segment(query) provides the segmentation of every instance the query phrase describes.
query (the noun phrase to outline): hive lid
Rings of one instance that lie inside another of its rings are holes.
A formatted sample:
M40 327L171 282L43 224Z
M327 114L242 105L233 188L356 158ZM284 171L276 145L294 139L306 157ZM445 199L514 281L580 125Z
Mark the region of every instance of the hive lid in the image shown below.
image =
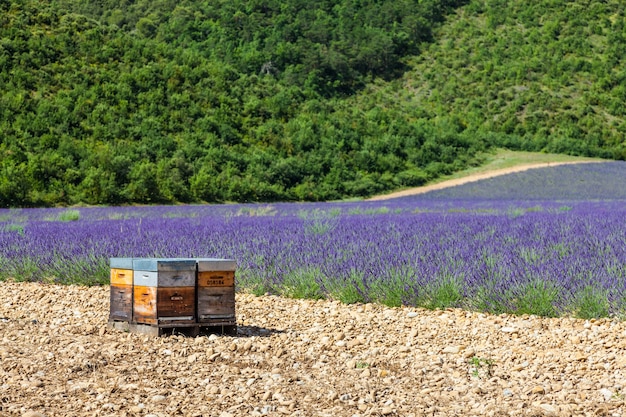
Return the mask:
M194 259L172 258L135 258L133 261L133 269L137 271L173 271L192 270L196 270L196 262Z
M232 259L206 258L200 258L196 259L198 267L198 271L235 271L236 267L236 261Z
M133 259L135 258L120 258L116 257L114 258L110 258L110 268L121 269L133 269Z

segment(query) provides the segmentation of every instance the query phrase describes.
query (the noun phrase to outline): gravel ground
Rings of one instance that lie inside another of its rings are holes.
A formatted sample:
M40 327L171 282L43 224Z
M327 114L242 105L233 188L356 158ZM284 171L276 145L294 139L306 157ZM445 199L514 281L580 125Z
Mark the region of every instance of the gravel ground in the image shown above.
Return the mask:
M292 300L272 296L237 295L238 336L171 337L154 338L107 328L109 288L0 282L0 416L269 416L459 416L624 415L626 390L626 323L615 320L544 319L532 316L495 316L458 310L432 311L410 308L388 308L376 305L344 305L331 301Z

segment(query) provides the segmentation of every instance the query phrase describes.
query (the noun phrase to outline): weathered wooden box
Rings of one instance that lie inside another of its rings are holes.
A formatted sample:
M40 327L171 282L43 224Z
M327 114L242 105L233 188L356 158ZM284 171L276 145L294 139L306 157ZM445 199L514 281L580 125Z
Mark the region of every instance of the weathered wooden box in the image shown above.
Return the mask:
M132 321L133 315L133 273L132 258L110 258L110 310L109 321L124 321L128 322Z
M196 315L196 262L192 259L146 259L133 259L133 268L134 272L133 279L134 286L133 293L133 323L163 326L189 325L195 323Z
M197 259L197 319L199 323L205 326L236 326L235 309L235 277L236 261L229 259L220 259L207 258L203 259Z

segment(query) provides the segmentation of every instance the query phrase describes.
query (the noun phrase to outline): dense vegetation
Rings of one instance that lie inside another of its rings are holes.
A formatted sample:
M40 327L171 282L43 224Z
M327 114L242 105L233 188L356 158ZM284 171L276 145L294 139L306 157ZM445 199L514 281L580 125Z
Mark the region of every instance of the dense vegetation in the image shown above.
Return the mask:
M43 205L302 200L325 200L367 195L395 188L413 186L480 161L479 153L495 146L625 159L623 56L626 32L623 6L617 1L555 1L406 0L391 2L372 0L298 1L148 1L104 0L99 2L14 0L0 2L0 201L2 207Z
M462 129L471 129L488 138L487 142L519 150L543 151L621 159L626 159L626 18L624 2L616 0L601 1L593 0L564 1L560 0L491 0L487 1L471 1L467 7L459 8L455 17L437 33L437 42L413 61L413 68L405 77L411 103L426 109L429 117L451 116Z

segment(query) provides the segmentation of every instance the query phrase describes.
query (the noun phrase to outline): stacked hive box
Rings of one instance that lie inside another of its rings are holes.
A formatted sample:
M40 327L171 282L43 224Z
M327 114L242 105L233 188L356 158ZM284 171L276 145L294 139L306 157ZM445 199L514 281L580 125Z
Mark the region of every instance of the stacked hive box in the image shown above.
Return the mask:
M232 326L236 325L235 316L235 291L234 278L236 265L234 260L222 259L197 259L197 281L198 285L197 304L198 322L208 325Z
M110 321L114 321L131 322L133 318L133 271L132 258L111 258L110 263L110 281L111 285L110 292Z
M197 335L202 330L215 330L216 326L221 332L236 333L235 305L235 288L234 283L235 261L226 259L132 258L111 258L111 299L109 325L118 329L157 335L176 332Z
M134 277L133 310L134 322L141 324L161 325L165 324L172 325L191 324L195 323L195 298L196 262L192 260L170 259L137 259L133 260Z

